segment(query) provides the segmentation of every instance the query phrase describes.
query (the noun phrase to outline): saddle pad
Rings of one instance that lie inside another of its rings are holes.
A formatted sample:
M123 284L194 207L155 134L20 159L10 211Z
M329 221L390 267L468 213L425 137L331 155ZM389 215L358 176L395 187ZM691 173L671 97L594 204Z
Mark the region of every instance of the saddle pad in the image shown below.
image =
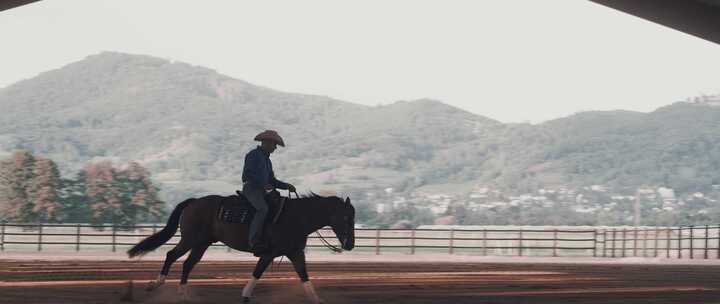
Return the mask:
M255 213L255 210L249 202L243 197L234 195L227 197L223 197L220 204L217 215L218 219L222 222L229 223L237 223L241 224L250 223ZM284 208L286 198L280 198L280 201L269 201L269 210L266 222L276 223Z
M220 210L219 218L222 222L231 223L248 223L250 218L249 214L249 210L240 208L228 207L223 206Z
M230 223L237 223L242 224L250 222L255 212L251 205L244 201L239 200L239 196L230 196L222 200L218 213L218 219L223 222Z

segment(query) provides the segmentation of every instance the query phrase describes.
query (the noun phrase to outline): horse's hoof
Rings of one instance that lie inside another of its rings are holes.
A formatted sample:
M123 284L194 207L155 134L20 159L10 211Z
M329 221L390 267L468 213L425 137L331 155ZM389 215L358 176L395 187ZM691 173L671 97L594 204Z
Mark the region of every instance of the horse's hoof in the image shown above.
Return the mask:
M243 301L241 302L246 303L250 303L250 297L243 297Z
M160 286L154 281L150 281L147 285L145 289L147 291L152 291L158 288Z

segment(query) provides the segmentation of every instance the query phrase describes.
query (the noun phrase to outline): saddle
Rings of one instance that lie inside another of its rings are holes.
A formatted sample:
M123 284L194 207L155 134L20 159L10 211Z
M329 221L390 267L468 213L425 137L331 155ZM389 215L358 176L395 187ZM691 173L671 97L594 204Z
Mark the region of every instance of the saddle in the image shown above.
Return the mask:
M217 213L217 217L221 222L239 224L249 224L252 220L256 212L255 208L252 205L240 191L236 191L236 195L227 196L222 198ZM278 191L272 191L264 196L268 206L268 215L266 218L265 223L276 223L284 207L286 197L281 197Z

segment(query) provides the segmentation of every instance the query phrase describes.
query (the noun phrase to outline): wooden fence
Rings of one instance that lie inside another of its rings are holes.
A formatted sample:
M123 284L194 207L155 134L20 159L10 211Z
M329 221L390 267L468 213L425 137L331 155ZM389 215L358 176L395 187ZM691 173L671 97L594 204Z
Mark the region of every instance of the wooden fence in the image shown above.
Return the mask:
M569 229L515 227L501 228L494 226L488 229L356 229L356 250L375 254L390 253L437 253L504 256L605 257L609 258L624 257L643 257L720 259L720 225L707 226L665 227L608 227ZM116 226L112 225L0 223L0 251L56 250L75 251L108 250L114 252L127 249L149 235L162 229L163 225ZM316 233L309 236L308 249L315 249L323 247ZM336 239L331 229L323 229L318 232L331 242ZM165 246L174 246L179 240L178 232ZM214 248L231 249L219 243L215 243Z

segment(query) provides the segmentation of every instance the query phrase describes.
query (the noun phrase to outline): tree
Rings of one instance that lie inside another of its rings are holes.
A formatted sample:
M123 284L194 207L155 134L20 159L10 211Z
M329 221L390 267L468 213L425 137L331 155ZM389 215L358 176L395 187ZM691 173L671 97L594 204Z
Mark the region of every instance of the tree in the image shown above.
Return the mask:
M33 169L33 177L27 189L28 198L32 207L32 212L35 221L44 222L49 222L58 221L61 217L62 206L58 194L59 189L61 182L60 174L56 164L52 160L40 157L36 157Z
M97 163L87 163L78 176L79 189L84 190L87 204L92 212L89 220L94 223L112 223L120 225L133 225L140 221L155 221L165 215L165 203L158 199L158 188L152 183L149 172L138 163L132 161L125 170L118 170L108 161Z
M133 219L134 222L139 221L155 221L165 215L165 203L159 200L157 196L158 192L158 188L154 186L150 178L150 173L137 162L131 162L126 170L119 172L117 180L122 190L125 209L125 214Z
M7 220L23 222L29 222L37 220L32 203L27 190L33 179L33 168L35 161L34 156L27 151L17 151L8 159L0 162L0 209L3 219Z
M82 177L85 179L80 182L85 182L85 193L88 199L88 205L92 213L91 218L91 222L96 224L101 223L106 223L127 224L126 217L122 217L122 202L120 198L120 192L115 181L115 171L112 165L109 161L104 161L99 163L87 163L83 169Z

